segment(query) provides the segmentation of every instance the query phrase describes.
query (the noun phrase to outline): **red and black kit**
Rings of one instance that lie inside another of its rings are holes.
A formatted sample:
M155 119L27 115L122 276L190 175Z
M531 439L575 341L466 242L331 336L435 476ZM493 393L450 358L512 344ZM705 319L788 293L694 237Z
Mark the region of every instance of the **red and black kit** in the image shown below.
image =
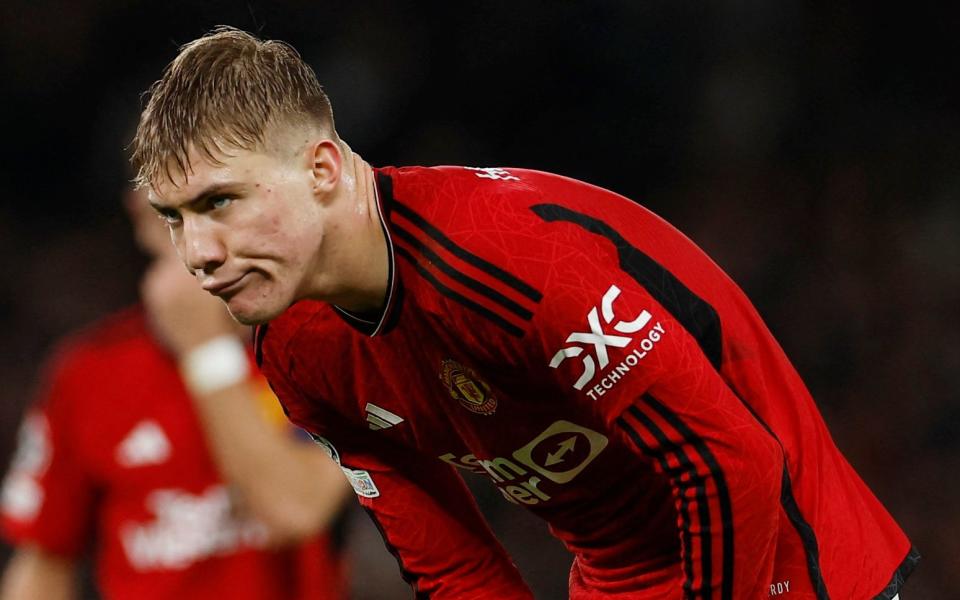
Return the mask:
M506 499L541 516L574 556L569 591L572 599L651 598L893 598L919 558L906 537L836 448L807 389L745 295L700 249L666 222L632 201L591 185L547 173L505 168L412 167L377 169L378 200L390 254L390 281L384 310L378 315L356 315L319 302L300 301L257 334L263 369L293 422L309 431L339 461L419 598L530 598L521 577L480 516L458 473L469 471L491 479Z

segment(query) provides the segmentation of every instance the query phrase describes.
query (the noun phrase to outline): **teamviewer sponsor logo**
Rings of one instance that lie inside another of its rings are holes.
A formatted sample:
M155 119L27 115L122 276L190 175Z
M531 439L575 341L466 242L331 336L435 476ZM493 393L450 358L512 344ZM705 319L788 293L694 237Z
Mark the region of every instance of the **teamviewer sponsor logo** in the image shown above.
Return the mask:
M449 452L438 457L442 460L458 468L486 475L492 480L506 499L514 504L535 505L551 501L555 493L575 478L591 463L595 460L608 445L608 438L601 433L565 420L559 420L554 422L528 443L512 452L510 457L479 458L472 453L459 456Z
M611 389L654 348L666 332L660 322L655 322L641 338L639 348L635 348L618 364L611 366L608 348L627 348L640 336L634 335L642 332L654 319L649 311L643 309L636 317L629 321L618 319L614 313L614 302L622 291L615 285L611 285L602 298L599 309L595 305L587 314L588 332L573 332L565 340L568 345L557 352L548 365L556 370L568 358L580 358L583 370L572 386L579 391L586 389L586 393L593 401ZM593 383L599 369L601 376L600 382ZM613 333L603 328L612 325Z
M513 453L514 458L554 482L560 484L568 483L574 478L591 462L598 456L608 443L606 436L571 422L561 420L554 423L529 443Z

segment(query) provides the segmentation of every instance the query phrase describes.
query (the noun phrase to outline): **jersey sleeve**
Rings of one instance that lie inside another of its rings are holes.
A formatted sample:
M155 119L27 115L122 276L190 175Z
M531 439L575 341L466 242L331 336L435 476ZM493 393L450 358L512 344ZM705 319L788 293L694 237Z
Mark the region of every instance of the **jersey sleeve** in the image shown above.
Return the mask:
M397 560L404 579L413 586L418 598L445 599L528 599L533 598L515 566L483 520L470 493L454 468L435 459L416 456L399 448L389 454L346 451L342 457L344 469L354 486L361 504L376 524L387 547Z
M357 494L360 503L376 524L388 549L397 560L403 577L414 588L416 597L434 600L529 600L533 597L516 567L485 522L471 494L454 468L432 457L423 456L411 449L370 435L368 431L354 427L338 414L317 414L318 407L329 409L322 401L310 400L309 392L286 371L279 371L273 357L266 353L262 368L292 422L307 431L338 463ZM291 371L303 373L310 369L292 367Z
M80 415L73 414L81 400L76 377L83 377L70 363L69 356L47 370L46 387L38 401L26 414L20 426L16 452L3 482L0 503L0 519L5 537L14 545L35 544L50 552L64 556L77 557L84 549L92 526L95 485L80 462L72 425Z
M719 371L720 327L715 311L676 278L621 238L585 246L580 235L545 236L545 243L558 243L556 254L565 258L555 263L530 337L540 344L543 377L561 394L594 407L612 432L653 469L663 474L670 484L676 511L685 597L739 598L763 596L773 570L780 516L780 497L785 465L781 447L724 380Z

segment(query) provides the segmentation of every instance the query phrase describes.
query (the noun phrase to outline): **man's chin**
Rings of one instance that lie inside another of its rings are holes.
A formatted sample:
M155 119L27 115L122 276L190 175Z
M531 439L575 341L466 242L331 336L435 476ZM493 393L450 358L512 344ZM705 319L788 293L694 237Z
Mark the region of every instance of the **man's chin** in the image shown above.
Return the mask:
M284 310L272 310L268 307L260 306L250 306L237 302L228 302L226 304L228 311L234 320L244 325L251 326L259 325L268 322L281 314Z

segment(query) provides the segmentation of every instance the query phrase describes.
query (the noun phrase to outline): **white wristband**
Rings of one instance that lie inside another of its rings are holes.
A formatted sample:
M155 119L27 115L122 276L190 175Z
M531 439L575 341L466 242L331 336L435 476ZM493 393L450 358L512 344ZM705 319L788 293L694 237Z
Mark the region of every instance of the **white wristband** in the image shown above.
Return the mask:
M246 380L250 370L249 362L243 343L233 335L223 335L204 343L188 352L180 359L180 370L187 388L193 394L209 394L226 388Z

